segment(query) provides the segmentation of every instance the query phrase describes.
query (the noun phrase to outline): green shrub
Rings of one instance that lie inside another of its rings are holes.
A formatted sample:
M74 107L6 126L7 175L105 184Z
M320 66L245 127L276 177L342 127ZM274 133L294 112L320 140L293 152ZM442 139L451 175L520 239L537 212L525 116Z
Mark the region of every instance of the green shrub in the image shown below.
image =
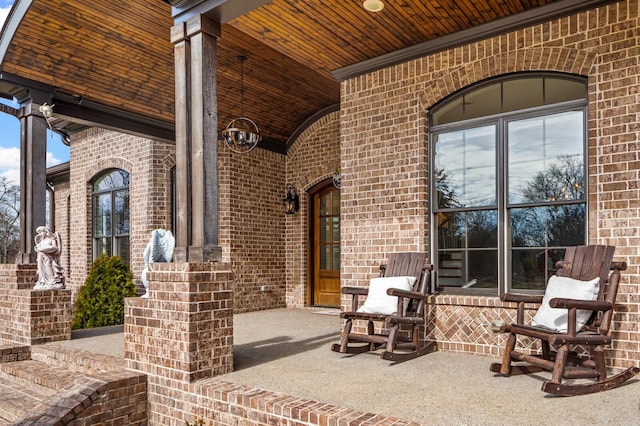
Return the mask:
M120 324L124 324L124 298L138 295L133 280L133 276L128 266L120 257L114 256L110 257L104 254L94 261L84 285L80 290L75 305L75 313L71 325L72 329L80 329Z

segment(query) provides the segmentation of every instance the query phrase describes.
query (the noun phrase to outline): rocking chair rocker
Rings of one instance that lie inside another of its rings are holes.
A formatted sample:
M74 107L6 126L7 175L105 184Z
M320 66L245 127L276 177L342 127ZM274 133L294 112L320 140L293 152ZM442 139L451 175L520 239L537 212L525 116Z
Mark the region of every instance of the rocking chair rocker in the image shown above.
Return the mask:
M369 289L360 287L345 287L341 289L342 294L352 294L351 311L341 313L341 318L346 320L339 344L334 344L331 349L336 352L354 354L373 351L381 347L386 346L380 358L393 361L405 361L432 351L432 345L421 346L419 332L420 326L425 324L425 299L430 289L430 278L433 265L425 265L426 257L425 253L397 253L389 256L388 263L380 265L380 275L378 279L385 277L409 278L404 288L385 287L382 280L375 283L383 286L376 289L387 293L381 297L396 296L398 301L391 297L387 302L393 304L391 308L394 312L378 312L365 308L374 295L373 282ZM352 332L354 320L367 321L367 334ZM376 333L375 322L384 324L388 332ZM410 326L411 330L409 338L401 329L402 325ZM367 296L364 307L359 309L359 296ZM362 345L350 345L354 342L365 343ZM405 349L399 353L397 349Z
M544 298L540 296L508 294L502 296L503 301L517 303L517 323L503 325L499 331L509 333L505 348L502 363L491 363L490 371L503 375L529 374L546 370L552 372L552 379L543 383L542 391L553 394L567 396L587 394L611 389L628 380L640 372L640 367L631 367L614 376L607 378L605 358L605 346L611 343L610 327L613 316L621 271L626 269L625 262L612 262L615 246L579 246L567 248L564 260L557 263L558 270L555 277L551 277ZM541 340L542 353L536 356L515 351L518 335ZM525 304L541 304L530 326L524 324ZM563 383L563 379L595 379L595 382L581 383ZM578 347L588 350L588 355L576 352ZM514 362L525 362L514 366Z

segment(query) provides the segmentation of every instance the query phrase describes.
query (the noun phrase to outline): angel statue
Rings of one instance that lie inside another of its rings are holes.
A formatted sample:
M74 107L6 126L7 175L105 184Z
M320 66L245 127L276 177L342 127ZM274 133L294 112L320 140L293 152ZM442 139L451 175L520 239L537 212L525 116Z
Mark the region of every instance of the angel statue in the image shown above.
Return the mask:
M150 240L145 249L143 254L144 260L144 268L142 272L141 277L146 292L140 297L148 298L148 292L149 282L147 276L150 264L156 262L171 262L175 245L175 239L171 231L167 230L157 229L152 231Z
M60 264L60 255L62 251L62 244L59 232L52 232L45 226L40 226L36 228L36 235L34 239L35 245L34 249L37 253L37 270L38 280L34 287L34 290L42 290L65 289L65 282L64 269Z

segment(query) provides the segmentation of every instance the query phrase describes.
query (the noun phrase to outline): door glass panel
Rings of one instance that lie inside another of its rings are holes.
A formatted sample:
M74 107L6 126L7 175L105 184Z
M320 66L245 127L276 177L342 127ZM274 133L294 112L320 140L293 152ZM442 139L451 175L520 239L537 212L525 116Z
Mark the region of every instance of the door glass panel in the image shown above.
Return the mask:
M330 209L330 198L325 194L320 197L320 214L321 216L325 216L329 215Z
M322 243L326 243L331 241L331 234L329 218L325 217L321 217L319 220L320 236L320 242Z
M335 216L339 217L340 213L340 192L339 190L336 190L332 191L332 215Z
M322 270L326 270L330 269L331 254L330 249L331 251L331 245L325 244L324 245L320 245L319 249L320 253L320 269Z

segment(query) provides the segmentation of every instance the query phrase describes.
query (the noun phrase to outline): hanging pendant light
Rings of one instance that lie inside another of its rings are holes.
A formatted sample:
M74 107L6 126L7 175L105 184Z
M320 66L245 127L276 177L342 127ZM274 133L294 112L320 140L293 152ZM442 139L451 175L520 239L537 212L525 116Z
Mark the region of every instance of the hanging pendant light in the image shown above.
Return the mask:
M241 113L239 118L231 120L224 130L222 131L222 135L227 145L231 151L238 153L246 153L252 150L260 142L261 138L258 127L255 122L244 116L244 75L243 66L244 62L247 58L244 56L237 56L241 66L241 81L240 85L241 103Z

